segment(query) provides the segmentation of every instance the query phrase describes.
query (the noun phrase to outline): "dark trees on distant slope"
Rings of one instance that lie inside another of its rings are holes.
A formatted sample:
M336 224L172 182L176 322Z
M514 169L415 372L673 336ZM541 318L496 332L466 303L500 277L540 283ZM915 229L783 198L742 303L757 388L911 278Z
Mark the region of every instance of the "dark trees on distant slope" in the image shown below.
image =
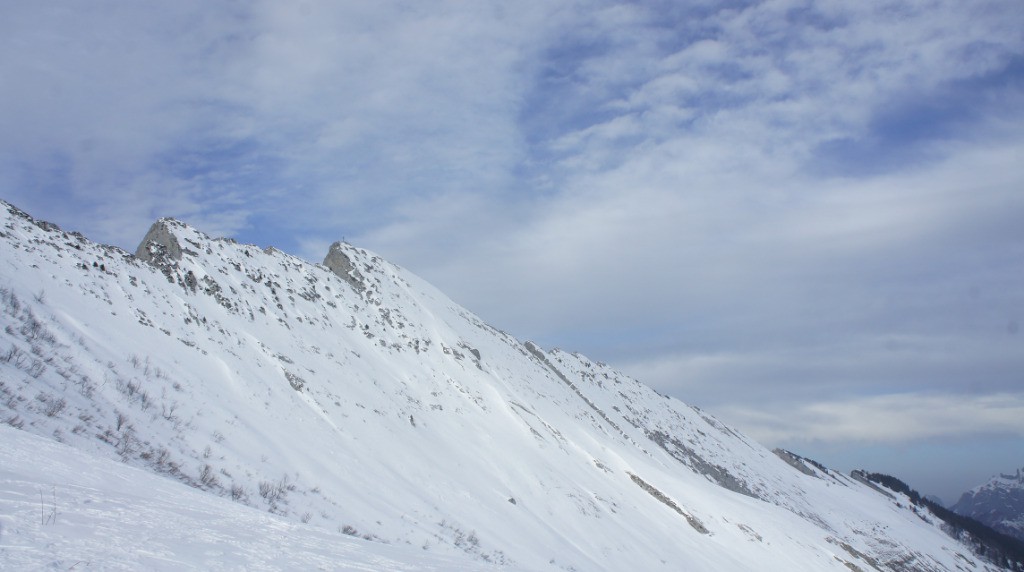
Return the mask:
M922 496L899 479L888 475L876 473L865 473L867 479L896 492L905 494L915 506L926 508L945 523L945 528L951 535L969 542L977 554L995 564L1007 567L1015 571L1024 571L1024 542L999 532L976 520L956 513Z

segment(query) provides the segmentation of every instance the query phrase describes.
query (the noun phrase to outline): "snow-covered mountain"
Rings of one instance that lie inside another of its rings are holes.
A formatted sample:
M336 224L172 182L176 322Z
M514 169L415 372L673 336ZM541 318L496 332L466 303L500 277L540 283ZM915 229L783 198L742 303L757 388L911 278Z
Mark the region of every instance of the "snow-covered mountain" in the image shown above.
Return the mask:
M951 508L956 513L973 518L999 531L1024 541L1024 469L1018 468L1015 473L995 475L989 482L965 492Z
M0 559L22 569L57 563L102 568L311 567L296 547L273 563L240 548L223 559L190 553L189 535L159 545L161 558L131 560L125 543L108 546L107 538L132 538L134 517L104 518L95 507L114 501L130 514L133 501L186 527L182 514L215 514L214 534L233 546L258 547L261 522L268 523L265 544L338 542L323 558L352 567L443 569L445 561L482 569L547 570L1002 570L972 553L969 539L952 539L932 513L857 473L847 477L790 452L768 450L700 410L663 395L597 361L559 350L546 350L494 329L412 274L363 249L337 242L321 266L277 251L210 237L178 221L163 219L154 224L135 254L98 244L0 204L0 421L67 447L0 431L7 459L32 459L34 464L0 467L1 499ZM110 531L62 544L48 532L51 488L54 522L84 523L93 515ZM213 501L157 485L140 470L191 486ZM108 474L122 482L100 486L93 473ZM160 494L143 502L142 491L152 488ZM230 538L232 520L245 530ZM122 461L122 472L102 459Z

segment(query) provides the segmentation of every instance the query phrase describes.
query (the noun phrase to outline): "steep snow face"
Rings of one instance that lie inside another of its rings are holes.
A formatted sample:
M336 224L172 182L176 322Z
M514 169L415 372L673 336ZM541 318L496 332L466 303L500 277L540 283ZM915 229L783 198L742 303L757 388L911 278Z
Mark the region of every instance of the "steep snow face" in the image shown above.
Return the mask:
M951 507L954 512L973 518L999 531L1024 541L1024 469L1017 469L1015 473L995 475L989 482L964 493L955 505Z
M538 348L494 329L418 278L365 250L338 242L322 266L277 251L211 238L177 220L158 220L134 255L39 222L5 203L0 207L0 375L0 420L16 428L163 476L295 523L485 565L534 570L847 570L851 569L922 570L991 569L898 494L888 495L789 453L774 454L706 414L580 355Z

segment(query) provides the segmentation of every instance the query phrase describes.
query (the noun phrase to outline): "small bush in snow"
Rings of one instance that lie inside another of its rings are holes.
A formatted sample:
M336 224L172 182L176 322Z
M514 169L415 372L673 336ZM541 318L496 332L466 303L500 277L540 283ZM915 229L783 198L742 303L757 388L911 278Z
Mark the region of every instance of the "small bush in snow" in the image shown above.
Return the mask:
M200 468L199 478L202 485L208 488L214 487L218 485L218 480L211 465L205 463L201 469Z
M175 422L178 418L175 413L178 406L178 402L174 402L169 406L161 404L161 415L165 420Z
M38 378L46 371L46 367L42 361L34 359L31 364L25 372L33 378Z
M17 368L21 368L25 362L25 353L19 348L12 344L8 351L0 354L0 362L7 363L13 362Z
M244 501L248 495L245 489L242 485L238 484L232 484L230 491L230 498L235 501Z
M281 480L275 483L265 481L261 481L258 486L260 496L267 500L272 505L284 498L288 491L294 488L288 484L287 476L284 476Z
M48 417L54 417L60 414L66 407L67 403L65 399L61 398L57 399L47 395L48 399L44 400L44 407L43 412Z
M121 433L121 435L116 444L116 450L123 460L132 456L137 452L138 446L138 440L131 425L127 425Z

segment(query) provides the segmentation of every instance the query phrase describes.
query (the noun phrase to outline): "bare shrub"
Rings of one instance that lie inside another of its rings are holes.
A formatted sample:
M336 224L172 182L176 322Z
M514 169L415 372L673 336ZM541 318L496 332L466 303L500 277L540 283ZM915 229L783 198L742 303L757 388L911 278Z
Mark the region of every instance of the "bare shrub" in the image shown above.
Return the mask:
M22 325L19 330L26 340L32 342L37 340L45 343L49 345L53 345L57 342L55 336L47 330L44 324L35 315L32 311L26 308L22 317Z
M44 403L43 413L48 417L54 417L63 412L67 405L66 400L62 398L56 399L55 400L51 395Z
M79 389L79 391L85 398L92 398L96 388L89 376L83 374L75 382Z
M137 452L139 443L138 439L135 435L134 429L131 425L127 425L121 433L116 445L116 451L123 459L127 459L134 455Z
M260 496L267 500L271 505L275 505L279 501L283 500L288 491L294 490L294 485L290 485L286 474L278 482L261 481L258 486Z
M2 303L5 313L11 316L15 316L19 314L21 309L21 303L17 296L7 288L0 288L0 303Z
M200 470L199 477L201 484L209 488L214 487L218 485L218 480L212 467L208 464L204 464Z
M143 411L148 410L151 405L152 407L152 401L149 396L148 392L144 391L140 391L138 394L139 400L140 405Z
M260 496L267 500L271 500L273 493L273 484L267 481L260 481L258 485L258 489Z
M175 411L178 407L178 403L174 402L169 406L161 404L161 415L165 420L175 422L178 418L175 413Z
M166 448L161 447L153 452L151 459L156 468L161 471L166 470L170 462L171 454Z
M24 362L24 352L19 348L12 344L8 350L0 355L0 362L7 363L14 362L15 366L20 368Z
M141 387L141 381L134 379L126 381L119 378L117 381L117 389L130 399L134 397L139 391Z
M235 501L243 501L248 495L245 488L239 484L232 484L230 491L230 498Z
M47 370L46 365L42 361L37 359L33 359L31 365L26 369L26 373L33 378L39 378Z
M282 498L285 494L285 489L278 483L274 483L266 481L260 481L259 486L259 495L271 503L274 503Z

